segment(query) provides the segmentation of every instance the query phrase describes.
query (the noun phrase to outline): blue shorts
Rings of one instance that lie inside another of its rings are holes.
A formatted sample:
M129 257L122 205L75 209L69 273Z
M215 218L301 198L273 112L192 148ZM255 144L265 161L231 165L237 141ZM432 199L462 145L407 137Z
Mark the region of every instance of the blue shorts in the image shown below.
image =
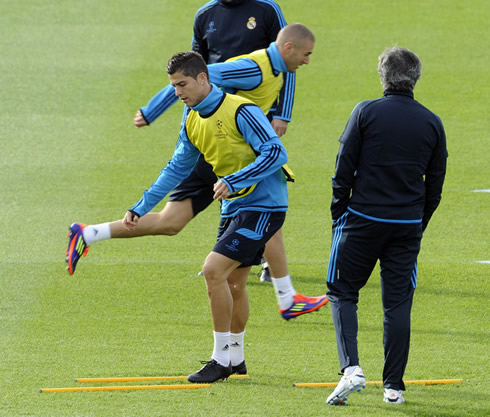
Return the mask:
M231 259L241 262L241 267L246 267L260 264L266 243L282 226L284 222L286 214L285 212L266 212L244 211L231 218L222 218L219 226L217 242L213 251L221 254Z

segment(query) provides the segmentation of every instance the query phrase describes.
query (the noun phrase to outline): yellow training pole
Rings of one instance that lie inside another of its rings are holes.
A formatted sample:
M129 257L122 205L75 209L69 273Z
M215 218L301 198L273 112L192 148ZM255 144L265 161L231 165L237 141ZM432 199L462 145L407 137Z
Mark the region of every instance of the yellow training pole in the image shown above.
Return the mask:
M463 382L463 379L442 379L438 380L418 380L404 381L405 384L432 385L438 385L451 384L456 383ZM330 382L326 383L296 383L292 385L295 387L336 387L339 382ZM383 381L368 381L365 385L383 385Z
M187 376L148 376L146 377L111 377L91 378L93 377L85 378L76 378L75 382L85 383L110 382L125 382L148 381L159 381L180 380L187 379ZM244 378L248 378L248 375L231 375L229 378L237 379Z
M457 383L463 382L463 379L442 379L438 380L420 380L404 381L405 384L410 384L429 385L443 385Z
M127 386L115 386L93 387L85 387L63 388L44 388L39 391L42 393L66 392L89 391L111 391L134 390L162 390L185 389L192 389L207 388L212 384L196 384L194 385L149 385Z

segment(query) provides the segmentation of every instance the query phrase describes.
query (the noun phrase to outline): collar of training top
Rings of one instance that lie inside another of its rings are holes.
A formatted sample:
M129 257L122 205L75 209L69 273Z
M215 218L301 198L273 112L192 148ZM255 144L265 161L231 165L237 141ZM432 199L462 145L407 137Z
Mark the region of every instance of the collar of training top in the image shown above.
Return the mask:
M219 0L220 5L227 7L232 7L237 6L245 2L243 1L245 0Z
M384 96L395 95L401 95L406 96L412 98L414 98L414 96L413 92L407 91L386 90L385 90L384 92Z

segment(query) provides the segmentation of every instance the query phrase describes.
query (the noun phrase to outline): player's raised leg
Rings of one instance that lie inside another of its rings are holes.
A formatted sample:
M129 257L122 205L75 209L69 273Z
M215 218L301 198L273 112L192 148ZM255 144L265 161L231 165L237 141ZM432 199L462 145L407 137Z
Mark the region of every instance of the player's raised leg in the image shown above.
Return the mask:
M137 227L133 230L127 230L124 226L121 221L118 221L110 223L111 238L128 238L151 235L161 235L172 236L177 234L193 219L194 215L192 207L192 201L190 198L182 201L168 201L162 211L155 213L149 213L139 219Z
M93 225L83 225L79 223L74 223L70 228L68 247L66 255L67 268L71 276L75 271L77 264L81 257L86 255L89 247L94 243L113 238L131 238L152 235L162 235L173 236L180 232L192 219L194 215L192 200L189 198L181 201L168 201L162 211L155 213L149 213L140 219L137 226L134 230L129 230L125 228L121 220Z

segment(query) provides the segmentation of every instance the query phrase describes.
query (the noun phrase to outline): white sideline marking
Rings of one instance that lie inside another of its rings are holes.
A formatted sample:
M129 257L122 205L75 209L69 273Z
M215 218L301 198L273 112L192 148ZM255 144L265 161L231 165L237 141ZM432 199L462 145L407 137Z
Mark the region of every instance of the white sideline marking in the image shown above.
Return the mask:
M477 190L473 190L473 192L479 192L486 193L490 193L490 189L475 189Z
M490 264L490 260L484 260L480 261L477 261L477 263L486 264Z

